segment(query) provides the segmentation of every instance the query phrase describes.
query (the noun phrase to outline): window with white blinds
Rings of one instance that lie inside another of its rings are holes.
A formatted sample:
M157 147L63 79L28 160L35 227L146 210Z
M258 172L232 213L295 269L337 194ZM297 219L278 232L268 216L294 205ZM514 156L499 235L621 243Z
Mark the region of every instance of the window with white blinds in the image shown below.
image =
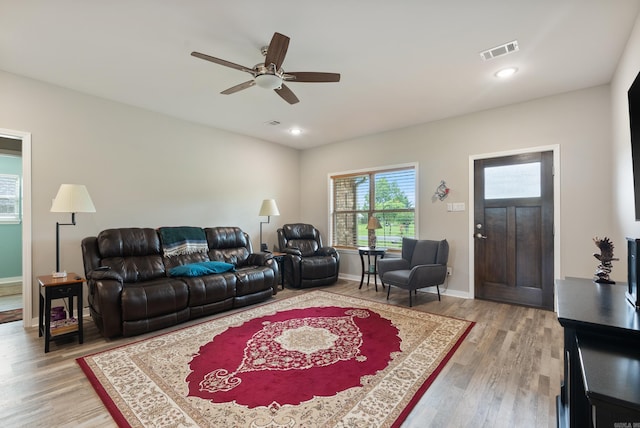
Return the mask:
M20 222L21 213L20 210L20 176L9 174L0 174L0 222L9 223Z
M349 174L336 174L330 177L332 190L331 217L332 245L336 247L355 248L368 245L368 232L367 225L370 217L377 217L382 228L375 230L376 246L391 249L401 249L402 237L417 237L415 225L416 187L416 166L405 167L366 171Z

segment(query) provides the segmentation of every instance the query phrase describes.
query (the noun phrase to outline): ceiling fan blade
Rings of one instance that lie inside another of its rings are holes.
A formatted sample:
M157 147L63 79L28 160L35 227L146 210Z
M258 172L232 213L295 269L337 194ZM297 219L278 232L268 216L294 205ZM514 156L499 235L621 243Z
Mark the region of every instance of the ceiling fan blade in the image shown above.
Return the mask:
M282 84L281 88L279 89L274 89L275 92L282 98L290 104L294 104L299 102L299 100L296 96L286 85Z
M250 80L237 85L236 85L221 92L221 94L229 95L248 88L254 86L255 84L255 80Z
M236 69L242 71L247 72L255 76L255 71L251 68L247 67L237 64L221 59L197 52L192 52L191 55L198 58L219 64L220 65Z
M290 38L286 36L276 32L273 36L269 45L267 49L267 53L265 59L265 67L269 67L270 63L275 65L275 71L279 70L285 58L289 44Z
M286 72L284 76L283 76L285 80L293 82L340 82L340 73L307 72Z

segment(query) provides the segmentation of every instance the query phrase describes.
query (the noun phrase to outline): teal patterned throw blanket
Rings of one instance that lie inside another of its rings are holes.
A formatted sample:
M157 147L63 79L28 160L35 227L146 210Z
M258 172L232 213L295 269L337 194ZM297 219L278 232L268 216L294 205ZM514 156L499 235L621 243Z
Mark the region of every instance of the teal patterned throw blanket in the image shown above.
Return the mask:
M164 256L167 257L197 253L207 251L208 247L204 230L198 227L161 227L159 230Z

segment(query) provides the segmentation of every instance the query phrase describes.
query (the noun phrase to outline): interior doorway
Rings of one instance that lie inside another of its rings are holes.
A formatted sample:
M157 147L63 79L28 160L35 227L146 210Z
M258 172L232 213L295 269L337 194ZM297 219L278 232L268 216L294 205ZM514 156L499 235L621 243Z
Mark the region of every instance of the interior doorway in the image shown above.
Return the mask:
M557 264L558 233L556 219L560 217L556 208L558 178L554 172L559 155L557 147L545 149L477 156L470 163L472 179L473 201L470 216L471 241L470 248L473 267L471 271L474 297L508 303L520 304L553 310L554 281L559 271Z
M22 320L22 250L21 191L22 173L21 140L0 137L0 323L11 322Z
M10 139L19 140L21 145L22 167L22 205L21 209L22 213L22 217L21 221L22 227L21 233L22 237L22 265L21 269L22 277L22 310L23 324L25 328L32 326L33 310L32 274L31 241L31 134L27 132L0 128L0 137Z

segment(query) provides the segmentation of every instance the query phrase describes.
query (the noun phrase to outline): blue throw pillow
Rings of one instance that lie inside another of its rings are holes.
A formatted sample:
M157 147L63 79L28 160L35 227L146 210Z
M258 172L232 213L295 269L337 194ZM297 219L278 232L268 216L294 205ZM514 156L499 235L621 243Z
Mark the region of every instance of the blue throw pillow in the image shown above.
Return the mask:
M210 270L210 273L219 273L231 271L235 271L235 265L230 263L223 262L217 261L210 261L206 262L201 262L196 264L203 265Z
M235 266L229 263L214 261L210 261L208 262L202 262L183 265L172 268L169 271L170 276L177 276L196 277L210 274L219 273L230 271L235 271Z

